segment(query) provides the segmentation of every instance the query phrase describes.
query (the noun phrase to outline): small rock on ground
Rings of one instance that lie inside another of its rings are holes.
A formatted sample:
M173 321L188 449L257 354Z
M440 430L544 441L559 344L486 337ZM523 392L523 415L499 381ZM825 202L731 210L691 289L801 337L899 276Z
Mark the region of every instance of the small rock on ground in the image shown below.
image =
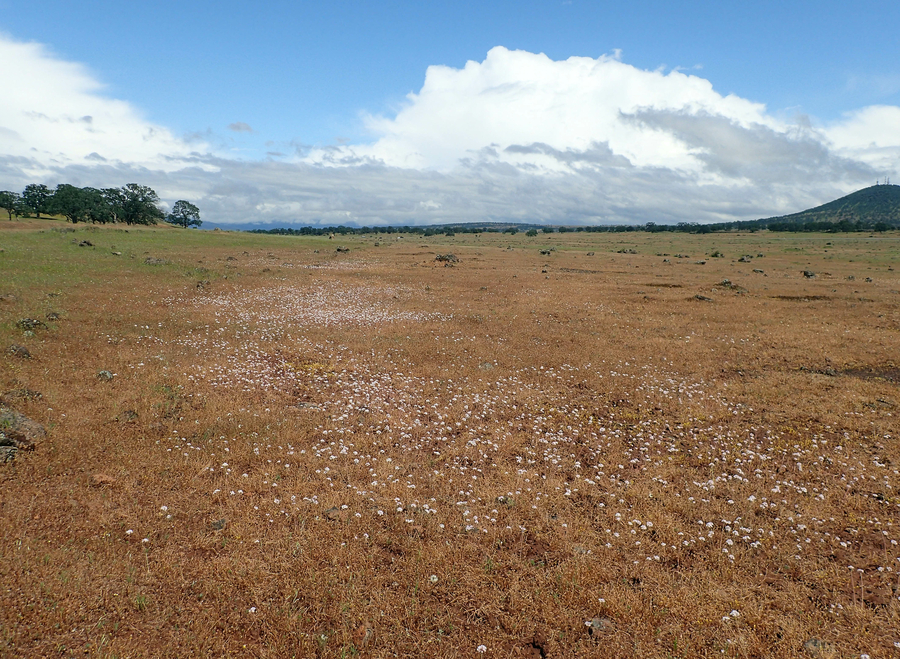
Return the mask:
M46 431L42 425L6 406L0 404L0 446L13 446L19 449L30 450L34 448L35 442L46 438Z
M606 633L614 631L616 627L615 621L607 617L596 617L586 623L588 627L589 634L592 636L596 636L602 633Z
M16 326L23 330L30 331L40 328L47 329L46 324L42 321L36 319L28 318L22 318L16 322Z
M12 356L24 359L30 359L32 356L29 350L24 346L13 344L8 347L7 353Z
M834 648L831 643L818 638L811 638L805 642L803 647L806 651L815 656L824 656L832 654L834 652Z
M336 507L333 507L328 509L323 512L324 517L330 521L337 521L344 522L348 520L349 514L346 510L342 510Z
M105 474L101 473L97 473L92 475L91 485L95 487L99 487L112 486L116 484L117 480L115 477Z

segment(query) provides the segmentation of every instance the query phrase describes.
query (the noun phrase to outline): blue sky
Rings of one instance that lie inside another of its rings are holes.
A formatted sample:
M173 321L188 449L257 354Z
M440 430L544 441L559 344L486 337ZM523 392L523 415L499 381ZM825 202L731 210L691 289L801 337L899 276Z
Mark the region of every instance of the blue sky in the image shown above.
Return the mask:
M0 189L19 189L28 182L116 185L133 180L153 185L167 203L189 197L211 222L322 223L392 223L503 220L590 223L748 219L799 210L896 174L900 147L900 8L896 3L782 2L733 3L469 2L454 3L368 2L129 2L0 1L0 86L17 89L0 108Z

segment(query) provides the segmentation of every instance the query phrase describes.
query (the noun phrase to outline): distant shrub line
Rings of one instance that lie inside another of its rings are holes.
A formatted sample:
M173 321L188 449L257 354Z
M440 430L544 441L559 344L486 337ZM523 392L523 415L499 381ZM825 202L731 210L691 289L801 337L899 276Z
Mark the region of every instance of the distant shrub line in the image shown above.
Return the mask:
M897 229L886 222L852 222L844 220L839 222L822 221L797 223L791 222L739 221L713 224L681 223L674 225L660 225L652 222L641 225L602 225L569 227L565 226L503 225L496 226L475 224L469 225L396 226L361 227L335 226L321 227L307 226L293 228L252 229L250 233L296 236L395 234L411 234L426 237L440 235L451 236L457 233L464 234L497 233L515 234L522 230L528 237L536 237L538 233L571 232L607 233L644 232L658 233L669 232L700 234L746 231L754 232L766 229L779 232L824 232L835 233L858 232L882 232Z

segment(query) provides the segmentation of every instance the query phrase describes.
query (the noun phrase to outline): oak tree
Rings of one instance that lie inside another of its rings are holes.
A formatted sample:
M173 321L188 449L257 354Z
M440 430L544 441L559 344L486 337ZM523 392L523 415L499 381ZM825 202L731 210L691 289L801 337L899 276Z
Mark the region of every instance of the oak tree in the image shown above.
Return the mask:
M172 211L166 218L166 222L175 225L187 228L194 226L198 227L202 224L198 207L188 201L180 200L175 202Z
M39 219L42 212L46 213L48 211L53 193L45 184L29 184L24 189L21 196L24 204L35 213Z
M18 218L18 216L21 205L21 198L18 193L9 191L0 191L0 207L8 213L9 221L11 221L14 213Z
M123 221L127 224L155 224L166 216L158 206L159 198L157 194L152 188L134 183L128 183L122 189L123 198L121 212L118 217L119 221Z

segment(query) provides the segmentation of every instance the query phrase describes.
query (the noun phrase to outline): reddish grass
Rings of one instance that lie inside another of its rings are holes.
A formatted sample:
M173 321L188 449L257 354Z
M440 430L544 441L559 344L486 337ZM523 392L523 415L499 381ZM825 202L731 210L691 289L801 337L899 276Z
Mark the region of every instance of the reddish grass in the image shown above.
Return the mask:
M900 525L897 360L900 354L896 236L568 234L535 238L500 236L348 240L350 254L334 254L336 241L174 231L80 232L98 246L90 252L36 226L0 234L12 296L0 304L3 344L24 343L35 359L0 358L4 399L48 428L49 439L0 468L0 647L7 656L179 656L794 657L811 638L824 643L822 656L895 656L900 650ZM62 317L25 338L14 321L54 310ZM452 250L461 262L444 268L433 257ZM126 244L120 261L106 256L112 244ZM41 392L39 400L15 395L22 388ZM109 383L95 377L102 368L117 374ZM167 265L145 265L145 256L165 258Z

